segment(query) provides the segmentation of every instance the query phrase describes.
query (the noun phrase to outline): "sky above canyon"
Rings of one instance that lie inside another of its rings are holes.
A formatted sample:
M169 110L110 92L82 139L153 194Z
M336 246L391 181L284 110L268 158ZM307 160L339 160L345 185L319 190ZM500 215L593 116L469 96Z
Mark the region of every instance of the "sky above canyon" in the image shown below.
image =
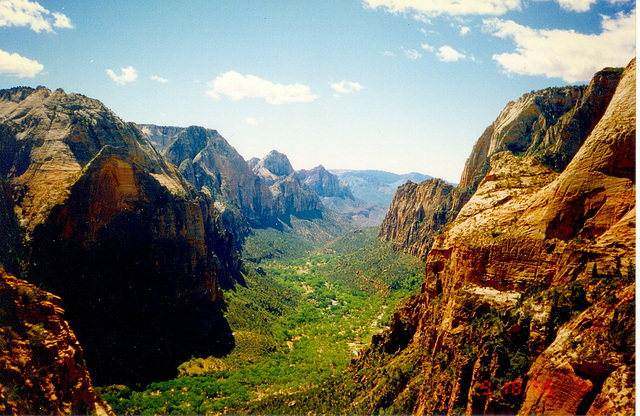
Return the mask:
M607 66L625 66L636 53L636 1L612 0L371 0L203 1L56 1L0 0L0 88L41 85L97 98L125 121L180 126L199 125L218 130L245 158L261 157L274 148L288 155L295 169L308 169L320 164L330 169L378 169L401 173L415 171L457 182L473 144L509 101L518 99L524 93L548 87L587 83L595 72Z

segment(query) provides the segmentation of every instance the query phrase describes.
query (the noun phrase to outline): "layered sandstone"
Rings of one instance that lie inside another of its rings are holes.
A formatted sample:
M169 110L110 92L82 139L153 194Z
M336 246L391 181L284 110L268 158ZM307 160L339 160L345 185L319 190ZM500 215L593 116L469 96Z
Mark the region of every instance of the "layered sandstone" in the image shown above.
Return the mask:
M237 151L221 136L216 131L194 126L176 132L162 152L163 156L169 161L179 167L180 172L193 186L210 194L218 201L240 211L250 224L256 226L271 221L272 212L271 195L267 186L257 177Z
M596 74L588 86L552 88L526 94L516 101L508 103L498 117L484 132L477 141L465 165L458 187L442 195L442 200L431 191L436 184L429 182L418 184L419 191L411 190L418 199L422 194L429 201L414 201L405 197L408 190L400 189L398 199L393 201L388 211L389 218L384 221L379 233L381 239L393 242L397 248L423 258L429 250L435 237L454 219L476 190L490 168L490 161L493 155L506 151L519 156L534 156L546 166L557 172L562 171L569 163L606 110L620 79L621 69L605 69ZM427 209L424 213L412 210L412 205L421 205ZM441 218L441 213L447 211L447 218Z
M220 213L209 196L194 189L173 165L166 162L135 124L123 122L99 102L77 94L67 94L60 90L54 92L42 87L37 89L17 88L0 92L0 123L2 127L0 145L1 174L9 183L19 222L24 227L30 252L25 262L28 280L42 285L63 299L68 319L83 346L93 378L101 383L118 382L134 383L171 376L180 362L194 354L206 355L226 352L234 345L229 328L222 316L218 286L239 276L239 260L232 237L223 227Z
M28 414L89 414L106 415L113 414L109 405L96 394L92 386L90 376L84 363L83 352L73 332L64 318L61 299L7 273L0 266L0 413L17 415Z
M426 278L420 294L412 297L394 318L389 332L373 339L372 346L353 363L354 378L363 388L352 406L354 410L370 412L385 409L395 413L440 414L608 414L630 414L634 412L635 346L634 334L635 242L635 59L625 70L605 112L562 173L532 154L514 155L512 151L496 152L490 157L488 171L480 178L476 192L445 231L435 239L426 261ZM478 176L471 171L466 178Z

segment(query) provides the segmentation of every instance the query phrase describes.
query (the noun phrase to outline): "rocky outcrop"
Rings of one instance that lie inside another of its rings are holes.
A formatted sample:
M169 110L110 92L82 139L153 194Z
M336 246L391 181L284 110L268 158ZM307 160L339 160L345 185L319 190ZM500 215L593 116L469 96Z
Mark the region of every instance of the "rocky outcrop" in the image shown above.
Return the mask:
M84 363L83 351L68 324L64 319L61 299L7 273L0 266L0 381L0 413L13 415L32 414L87 414L108 415L113 414L110 407L94 391L88 371Z
M320 198L317 193L303 186L300 179L294 170L287 156L275 150L273 150L262 159L255 163L253 170L268 186L273 196L273 214L277 217L294 215L311 218L320 216L323 206Z
M270 186L277 182L286 178L295 172L287 156L286 155L275 150L273 150L264 157L255 163L252 169L257 175L261 177L266 184Z
M139 127L157 151L161 152L173 141L175 136L184 130L184 127L168 126L161 126L150 124L138 124Z
M211 197L192 188L175 167L167 163L134 124L123 122L99 102L80 95L45 89L16 88L0 92L0 122L3 127L0 143L1 174L10 183L17 216L26 233L30 253L26 262L27 279L62 297L68 319L84 348L88 365L95 380L101 383L121 382L130 384L171 376L179 363L193 355L207 355L228 352L234 343L223 315L217 287L239 277L239 260L232 237L222 226L221 216Z
M179 167L180 171L189 182L198 189L208 193L217 201L241 212L244 217L251 225L256 226L272 221L272 210L271 195L267 186L253 172L237 151L221 136L214 130L206 129L202 127L193 126L181 130L174 135L170 144L166 146L162 153L167 160Z
M372 345L352 365L354 380L361 389L353 405L352 411L430 414L630 414L634 413L635 345L635 81L635 59L624 72L605 112L562 173L532 154L515 155L509 150L491 155L487 172L479 181L477 190L446 230L435 239L426 260L426 278L420 294L414 296L395 314L389 332L373 338Z
M432 179L417 184L410 181L398 188L382 223L379 228L378 236L383 240L392 242L396 250L404 251L420 258L425 258L430 248L434 238L444 226L453 220L459 210L460 199L453 186L446 183L440 179Z
M353 200L354 198L348 185L342 184L336 176L328 171L321 165L309 170L300 170L296 172L299 179L305 188L312 190L322 198L340 198Z
M396 247L406 252L423 257L428 253L434 238L452 221L474 193L490 168L490 161L493 155L506 151L518 156L535 156L546 166L559 173L566 167L605 112L620 79L621 70L608 68L597 73L588 86L552 88L526 94L516 101L508 103L496 120L489 126L477 141L466 163L458 187L445 194L441 200L430 191L434 183L418 184L425 189L415 193L417 198L424 194L430 201L406 201L406 190L401 190L397 200L392 203L379 234L380 239L393 242ZM444 221L431 220L446 211L448 215ZM427 211L409 209L415 205L423 206ZM397 216L402 211L406 217ZM393 231L394 225L399 229Z

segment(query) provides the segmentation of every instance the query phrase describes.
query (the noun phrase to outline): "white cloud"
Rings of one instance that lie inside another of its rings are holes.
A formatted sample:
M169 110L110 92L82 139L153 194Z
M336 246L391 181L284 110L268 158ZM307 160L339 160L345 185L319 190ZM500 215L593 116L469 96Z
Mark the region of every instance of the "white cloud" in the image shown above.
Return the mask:
M43 65L34 60L29 59L16 53L10 53L0 50L0 73L5 73L17 75L20 78L28 77L33 78L44 69Z
M394 52L390 51L384 51L383 50L382 55L391 57L395 57L397 55Z
M34 31L38 33L42 31L53 32L51 15L53 18L53 26L60 28L74 28L69 18L64 14L57 12L52 13L38 3L27 0L0 0L0 26L28 26Z
M629 14L620 13L614 17L602 16L602 32L598 34L586 34L578 33L573 30L540 30L527 27L511 21L506 21L495 18L484 20L484 27L498 38L512 38L516 46L515 52L492 55L505 72L526 75L543 75L549 77L559 77L568 82L588 81L599 70L608 66L625 66L635 55L636 49L635 45L636 37L635 26L636 18L635 11Z
M343 80L339 82L331 84L331 88L338 93L345 94L362 90L363 86L356 82L352 82Z
M454 16L463 15L501 15L511 10L520 10L522 5L521 0L459 0L455 1L447 0L364 0L364 3L371 8L375 9L381 7L392 13L406 13L411 12L428 16L435 16L446 14Z
M154 75L150 77L151 80L156 81L160 83L168 83L169 81L168 79L157 76L158 75Z
M258 120L256 118L252 117L245 118L246 124L251 125L256 125L258 124Z
M464 36L465 35L469 33L471 29L467 26L461 26L460 29L460 35Z
M300 83L284 85L271 82L252 75L242 75L234 71L229 71L219 76L214 80L209 82L206 94L215 99L219 99L219 95L224 95L234 100L240 100L246 98L262 98L269 104L277 105L294 102L311 102L317 99L318 96L310 93L310 87Z
M403 47L401 48L405 55L408 59L416 60L422 57L422 54L418 51L414 49L406 49Z
M462 59L464 59L467 57L465 55L457 51L451 47L446 45L439 48L436 55L440 61L445 62L455 62Z
M112 80L118 84L123 85L128 83L133 82L137 79L138 75L136 69L131 66L125 68L121 68L121 74L117 75L113 70L107 68L106 72Z
M434 47L426 43L422 43L421 46L423 50L431 52L434 52Z
M55 19L53 26L57 28L74 29L75 27L71 22L70 18L63 14L58 12L55 12L52 14Z

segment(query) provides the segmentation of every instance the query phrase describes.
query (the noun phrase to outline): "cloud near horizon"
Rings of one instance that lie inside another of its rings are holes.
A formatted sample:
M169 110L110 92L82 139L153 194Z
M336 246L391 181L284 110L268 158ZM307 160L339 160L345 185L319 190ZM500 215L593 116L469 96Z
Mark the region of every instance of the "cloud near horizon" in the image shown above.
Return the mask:
M485 15L499 16L511 11L518 11L523 9L524 0L458 0L454 1L448 0L364 0L365 6L373 9L382 8L391 13L412 13L415 19L426 23L430 22L429 17L439 16L444 14L452 16ZM565 10L575 12L587 12L597 0L552 0ZM631 0L607 0L611 4L627 2ZM551 1L549 0L533 0L537 1Z
M598 34L584 34L569 30L543 30L530 28L509 20L495 18L483 20L484 28L495 37L512 39L516 46L515 52L496 54L492 57L506 73L537 76L558 77L570 83L590 80L595 72L609 66L625 66L635 56L636 50L636 15L635 11L629 14L619 13L614 17L602 16L602 32Z
M56 12L51 12L38 3L27 0L2 0L0 3L0 26L16 27L27 26L37 33L43 31L54 33L53 27L60 28L71 29L75 28L70 19L62 13Z
M446 14L454 16L459 15L501 15L513 10L520 10L522 6L521 0L460 0L456 1L444 0L364 0L365 4L372 9L383 8L392 13L406 13L410 12L417 13L413 17L419 20L424 20L426 16L435 16Z
M10 53L0 50L0 73L13 74L21 78L33 78L44 69L44 66L38 62L22 56L16 53Z
M137 80L138 76L136 69L131 66L121 68L121 75L116 74L113 70L107 68L106 72L111 79L115 82L120 85L125 85L125 84L133 82Z
M243 75L233 71L229 71L217 77L214 80L207 83L208 88L205 93L210 97L217 100L222 95L226 96L235 101L247 98L263 98L268 104L277 105L296 102L310 102L315 101L319 96L310 93L310 87L300 83L290 84L286 85L272 82L253 75Z

